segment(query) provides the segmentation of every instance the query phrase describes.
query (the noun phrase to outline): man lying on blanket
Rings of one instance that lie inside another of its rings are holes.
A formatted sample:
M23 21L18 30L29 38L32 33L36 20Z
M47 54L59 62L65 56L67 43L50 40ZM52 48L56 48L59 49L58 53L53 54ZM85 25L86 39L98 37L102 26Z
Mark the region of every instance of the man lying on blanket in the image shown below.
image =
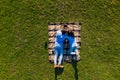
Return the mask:
M62 29L59 29L56 33L55 43L54 48L55 55L54 62L54 68L58 68L57 67L61 68L65 67L62 65L63 55L64 53L63 48L64 47L66 47L64 45L65 41L69 41L69 47L68 51L69 49L68 53L70 54L74 54L78 55L78 53L77 44L75 39L74 34L70 28L66 25L64 25L60 28ZM59 60L57 64L58 56L59 54ZM73 52L74 49L75 52Z

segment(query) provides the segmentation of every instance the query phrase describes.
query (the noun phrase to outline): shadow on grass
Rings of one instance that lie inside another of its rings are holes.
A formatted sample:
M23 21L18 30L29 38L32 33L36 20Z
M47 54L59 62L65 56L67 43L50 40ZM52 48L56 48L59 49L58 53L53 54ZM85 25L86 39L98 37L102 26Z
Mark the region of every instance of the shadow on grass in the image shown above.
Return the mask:
M78 73L77 62L75 61L70 62L72 63L72 66L74 70L74 80L78 80ZM53 69L55 70L55 79L53 80L57 80L57 75L58 77L61 73L62 75L62 73L64 70L64 68L57 68Z
M55 80L57 80L57 76L61 74L62 74L62 73L64 70L64 68L55 68Z
M76 61L72 61L72 65L74 70L75 71L74 76L75 79L73 80L78 80L78 75L77 62Z
M49 42L45 41L44 46L44 47L47 51L48 47L48 43Z

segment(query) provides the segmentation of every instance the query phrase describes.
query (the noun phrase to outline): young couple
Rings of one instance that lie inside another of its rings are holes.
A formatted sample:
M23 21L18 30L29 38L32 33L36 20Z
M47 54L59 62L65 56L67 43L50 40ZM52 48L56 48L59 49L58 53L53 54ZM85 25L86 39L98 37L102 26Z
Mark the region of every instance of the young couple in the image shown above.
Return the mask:
M56 33L55 41L54 50L55 54L54 63L54 68L60 67L58 68L62 68L65 66L62 65L63 55L65 53L64 49L65 45L64 43L68 43L69 45L68 53L72 55L73 54L79 55L78 54L77 44L75 39L74 34L70 28L66 25L61 26L61 30L60 28ZM73 52L74 49L75 52ZM59 60L58 58L59 55ZM58 59L58 63L57 61Z

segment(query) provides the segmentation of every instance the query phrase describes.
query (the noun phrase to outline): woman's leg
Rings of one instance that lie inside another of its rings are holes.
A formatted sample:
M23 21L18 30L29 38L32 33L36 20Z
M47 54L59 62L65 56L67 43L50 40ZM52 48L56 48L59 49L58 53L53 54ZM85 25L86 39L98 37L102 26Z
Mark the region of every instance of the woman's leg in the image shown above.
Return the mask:
M70 46L69 53L69 54L73 54L72 53L74 49L74 47Z
M75 45L74 50L77 56L78 55L79 55L78 51L78 47L76 46Z
M69 53L72 54L77 54L74 52L78 51L77 46L73 46L75 47L70 47Z
M61 65L62 64L63 56L63 48L61 47L59 48L60 52L59 60L58 64Z

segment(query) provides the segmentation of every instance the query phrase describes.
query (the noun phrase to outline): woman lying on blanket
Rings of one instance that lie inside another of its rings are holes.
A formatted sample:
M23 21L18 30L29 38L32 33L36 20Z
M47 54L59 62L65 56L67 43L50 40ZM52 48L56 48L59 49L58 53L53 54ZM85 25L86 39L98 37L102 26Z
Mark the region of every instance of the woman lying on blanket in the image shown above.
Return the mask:
M62 34L64 38L63 49L65 49L64 52L65 53L73 55L71 54L77 54L78 56L78 52L77 43L73 32L70 27L69 30L66 32L62 32ZM69 52L68 53L68 51L69 51Z
M69 43L70 45L69 54L72 54L70 55L74 54L78 55L78 48L77 43L73 32L69 27L68 36Z

